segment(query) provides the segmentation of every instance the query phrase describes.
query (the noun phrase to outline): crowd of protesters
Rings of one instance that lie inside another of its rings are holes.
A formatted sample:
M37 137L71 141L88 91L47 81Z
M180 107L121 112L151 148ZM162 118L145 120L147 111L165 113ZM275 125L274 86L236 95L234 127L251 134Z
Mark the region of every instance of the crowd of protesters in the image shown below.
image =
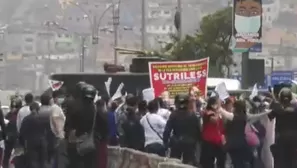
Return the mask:
M107 146L121 146L161 156L180 159L186 164L204 168L228 168L226 162L231 159L232 168L297 168L297 103L289 88L276 86L274 94L268 93L247 98L229 97L222 98L217 92L206 98L202 98L198 90L193 88L187 93L175 96L174 102L170 103L167 98L159 97L148 101L143 99L143 96L126 95L113 100L98 97L98 93L95 87L81 81L76 86L75 91L63 98L55 92L42 94L39 99L40 103L36 102L35 97L29 93L24 96L24 100L18 97L11 100L11 111L5 116L0 112L1 137L4 141L3 168L9 168L12 159L16 168L107 168ZM273 122L275 119L275 141L267 146L267 140L271 135L265 122ZM269 164L263 153L273 154L274 164Z
M296 101L290 89L285 87L281 89L280 86L275 86L275 93L267 93L246 98L232 97L221 99L220 95L216 94L207 98L201 98L198 90L182 95L176 95L173 108L167 100L160 98L156 98L148 102L136 97L130 95L126 97L126 103L114 101L109 114L108 123L110 124L113 131L109 138L109 145L118 145L143 151L149 153L180 159L185 163L204 168L223 168L228 167L227 161L230 160L232 168L279 168L283 167L290 168L296 167L297 144L295 140L297 136L297 116ZM276 122L274 131L267 125ZM272 139L274 142L267 142Z

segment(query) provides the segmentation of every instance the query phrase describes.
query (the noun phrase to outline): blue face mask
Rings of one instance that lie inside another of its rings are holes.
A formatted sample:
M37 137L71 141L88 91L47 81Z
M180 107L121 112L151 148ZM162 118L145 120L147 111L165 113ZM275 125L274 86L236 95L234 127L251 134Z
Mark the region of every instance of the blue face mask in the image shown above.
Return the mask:
M239 33L257 33L259 30L261 26L261 15L248 17L239 15L235 15L235 28L238 34Z

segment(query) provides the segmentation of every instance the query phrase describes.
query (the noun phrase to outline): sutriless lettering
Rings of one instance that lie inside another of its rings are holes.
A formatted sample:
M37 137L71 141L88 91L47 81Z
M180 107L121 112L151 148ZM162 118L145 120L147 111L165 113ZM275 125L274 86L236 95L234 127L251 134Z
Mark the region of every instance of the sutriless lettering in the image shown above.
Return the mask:
M206 70L202 70L204 71L200 71L184 72L172 72L174 73L168 72L164 73L164 72L159 73L155 73L154 72L153 77L155 81L162 80L174 81L177 80L188 80L200 78L208 76Z

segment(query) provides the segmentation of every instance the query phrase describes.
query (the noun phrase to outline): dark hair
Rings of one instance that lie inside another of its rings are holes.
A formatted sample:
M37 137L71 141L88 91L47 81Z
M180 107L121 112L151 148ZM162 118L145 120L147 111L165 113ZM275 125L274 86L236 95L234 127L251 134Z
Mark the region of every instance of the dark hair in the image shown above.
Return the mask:
M127 114L127 118L130 119L135 119L136 115L135 109L132 107L127 107L126 110Z
M10 107L13 108L20 109L22 106L22 100L19 98L15 98L11 100L11 102Z
M159 107L164 108L166 108L165 104L162 98L158 97L159 98L156 98L157 103L158 101Z
M112 102L111 105L110 110L114 112L117 108L118 106L119 105L115 102Z
M262 102L260 96L257 96L253 97L252 101L255 102Z
M233 14L234 12L233 19L233 35L235 36L237 33L237 31L235 27L235 20L234 16L236 13L236 7L237 3L243 2L248 0L234 0L233 3ZM262 15L263 11L260 15L261 17L261 23L260 28L257 33L259 34L258 40L259 39L262 37L262 26L263 28L262 19ZM258 3L261 4L262 7L262 0L253 0L253 1Z
M215 96L213 97L209 97L209 100L208 98L207 103L206 110L214 110L212 106L217 103L218 99L219 98Z
M147 102L144 100L143 100L138 103L138 107L139 111L143 111L147 110Z
M132 106L133 107L137 105L137 101L138 101L137 97L133 96L130 96L130 97L126 99L126 103L128 106Z
M224 102L225 105L229 105L229 104L233 103L233 102L232 98L228 97L230 98L226 98Z
M40 103L43 105L50 105L50 101L52 98L52 96L46 93L45 93L41 95L40 98Z
M106 103L103 99L98 99L100 100L97 100L95 104L96 104L97 110L97 111L103 112L102 109L103 111L103 107L107 104Z
M235 100L234 107L234 112L237 114L244 114L245 116L246 112L246 102L243 100L237 100L236 102Z
M35 111L38 112L40 107L39 108L39 104L36 102L32 102L34 103L31 103L29 107L31 112Z
M148 105L148 111L151 113L156 113L158 111L159 107L158 102L155 100L153 100L149 102Z
M33 94L29 93L26 94L24 100L25 98L25 103L28 104L29 104L33 103L34 99L34 98Z

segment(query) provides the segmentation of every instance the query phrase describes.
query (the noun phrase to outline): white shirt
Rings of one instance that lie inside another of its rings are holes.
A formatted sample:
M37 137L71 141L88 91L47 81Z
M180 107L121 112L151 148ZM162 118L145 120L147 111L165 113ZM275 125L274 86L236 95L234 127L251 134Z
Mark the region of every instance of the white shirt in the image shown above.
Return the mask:
M30 114L31 114L30 108L27 104L26 106L22 107L19 111L18 113L16 123L18 133L20 130L23 119Z
M145 146L150 145L148 144L158 143L163 144L163 140L157 135L163 136L163 133L166 125L166 121L163 117L159 116L161 115L148 113L142 117L140 121L141 125L144 127L145 135ZM155 130L155 131L151 128L148 122L149 121L151 125Z
M169 118L171 114L171 113L168 109L160 108L157 113L159 115L165 119L167 121Z
M64 114L62 108L55 104L53 105L52 106L52 114L50 118L51 119L50 123L51 129L56 136L56 137L60 138L64 138L64 127L66 118Z

